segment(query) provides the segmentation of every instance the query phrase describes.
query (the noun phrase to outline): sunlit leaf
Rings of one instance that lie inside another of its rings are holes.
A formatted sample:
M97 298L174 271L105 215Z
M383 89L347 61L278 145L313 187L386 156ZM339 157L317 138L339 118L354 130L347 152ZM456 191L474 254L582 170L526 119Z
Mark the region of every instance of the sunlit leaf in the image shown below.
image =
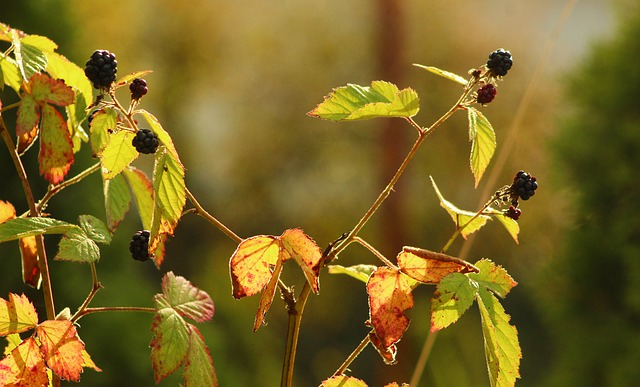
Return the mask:
M464 273L476 272L479 270L468 262L458 258L441 253L433 252L428 250L405 246L397 259L401 271L417 281L428 284L435 284L439 282L448 275L455 272Z
M111 234L108 229L106 225L99 219L93 216L89 215L79 215L79 224L87 236L97 243L110 244L112 239Z
M156 162L154 168L153 177L155 197L156 202L155 206L161 210L162 217L162 221L169 225L162 228L165 230L170 229L171 234L182 214L183 208L186 202L186 188L184 178L185 174L184 167L170 154L164 152L156 153Z
M36 126L29 131L17 137L16 150L20 156L24 154L35 142L38 136L39 132L39 128Z
M397 355L397 346L394 344L387 346L384 345L381 340L376 334L375 330L372 330L368 335L370 341L372 345L376 350L383 360L387 365L393 365L397 363L396 357Z
M469 134L469 138L472 143L470 158L470 166L475 178L475 186L477 187L485 171L489 164L497 146L495 133L490 123L480 111L472 107L468 107Z
M29 45L41 51L46 52L50 52L55 51L58 47L58 45L46 36L36 35L26 35L20 39L22 45Z
M126 177L136 202L139 216L143 225L143 229L150 230L152 220L154 203L153 196L153 183L144 172L133 167L128 167L123 171L123 175Z
M511 218L506 216L500 212L494 215L494 216L504 227L514 240L518 244L518 236L520 229L519 225L517 221Z
M431 303L431 326L430 331L433 332L443 329L457 321L468 309L473 303L479 286L474 282L469 280L468 276L458 273L452 273L441 280L438 284Z
M82 365L84 362L83 356L84 344L77 335L76 329L72 322L67 320L47 320L37 326L36 331L41 344L41 350L48 367L56 374L64 379L78 382L83 371Z
M85 74L83 69L60 54L53 52L45 52L48 61L47 66L47 72L54 78L64 80L66 84L73 88L78 97L84 100L84 107L91 105L93 95L92 86ZM78 100L76 97L76 104Z
M318 279L320 262L322 258L322 252L315 242L300 229L288 229L279 237L283 248L283 255L282 260L284 261L290 258L294 259L302 269L308 283L312 286L312 290L317 294L319 291L319 283Z
M173 272L169 272L162 278L162 295L166 300L166 304L177 311L181 315L192 319L197 322L205 322L212 318L214 311L214 305L212 300L206 292L192 285L188 280L181 276L175 276Z
M105 179L103 181L103 188L105 200L105 206L107 223L109 230L113 232L124 218L130 207L131 203L131 194L125 178L121 175L116 175L115 177L109 180Z
M59 248L58 252L54 258L56 260L60 260L78 262L95 262L99 260L100 256L99 246L80 229L74 228L65 233L61 239L59 244Z
M381 81L373 81L369 87L352 84L334 89L330 95L325 97L324 101L307 114L313 117L336 121L362 120L380 117L411 117L417 114L419 110L419 99L417 93L409 88L399 90L397 86L389 82Z
M99 157L110 141L110 133L115 132L117 121L117 115L116 111L110 108L106 108L106 109L98 111L92 116L90 127L90 141L93 157Z
M7 343L7 344L4 350L4 354L5 356L10 354L12 350L16 348L22 341L22 340L19 334L15 333L5 336Z
M12 41L14 48L14 53L18 66L20 69L24 79L28 79L37 73L42 72L46 69L47 62L46 57L42 51L33 45L22 43L22 39L18 39L18 34L14 33Z
M522 357L522 353L518 340L518 334L516 328L509 323L511 317L504 310L498 299L488 290L481 288L478 293L477 300L480 311L484 341L485 353L491 386L500 387L507 387L514 386L516 378L520 378L519 369L520 361Z
M189 340L190 344L186 359L184 374L185 387L214 387L218 386L218 382L210 352L200 332L196 326L189 324Z
M441 207L442 207L448 212L452 219L456 223L456 227L466 226L461 230L461 235L466 239L468 235L469 235L483 227L491 217L484 215L480 215L473 219L475 213L470 211L462 210L457 207L443 197L434 180L431 176L430 178L434 189L439 199Z
M121 130L110 136L109 142L103 150L100 156L102 164L102 174L105 179L110 179L116 176L125 168L130 165L133 160L137 158L139 154L133 146L132 141L134 135L131 131Z
M373 271L378 267L373 265L360 264L346 267L339 265L328 265L327 267L329 274L345 274L357 279L365 283L368 281L369 277Z
M135 79L137 78L141 78L150 73L154 71L150 70L144 70L142 71L137 71L133 73L124 76L117 80L116 83L118 87L123 86L130 83Z
M8 220L12 219L16 217L16 212L14 207L11 203L6 201L0 200L0 224L3 223Z
M157 118L146 110L142 109L137 112L142 115L145 119L149 125L151 130L157 135L159 140L161 144L165 146L172 159L182 168L183 168L180 158L171 138L169 134L165 130L162 126Z
M18 108L16 126L16 132L17 136L21 136L32 131L33 129L37 127L41 116L41 108L31 94L24 94Z
M86 350L82 350L82 357L83 361L82 364L81 364L83 368L90 368L98 372L102 372L102 370L98 367L96 365Z
M54 219L38 217L34 217L32 218L15 218L0 224L0 242L3 242L23 238L29 236L33 236L43 234L62 234L74 228L79 229L78 226Z
M25 86L27 91L33 96L36 102L51 104L58 106L66 106L75 102L75 94L72 88L66 85L63 80L54 79L45 74L35 74L29 79L29 83Z
M0 66L5 84L11 87L15 92L19 94L22 82L22 76L15 60L0 53Z
M73 146L67 126L66 122L60 113L52 105L44 104L42 111L42 115L40 135L40 151L39 156L40 172L50 183L55 184L62 182L74 161Z
M23 341L20 345L13 349L10 354L0 361L0 385L11 387L44 387L49 385L49 379L47 375L46 368L43 358L35 338L29 337Z
M38 288L40 284L41 278L38 261L36 238L37 237L32 236L26 237L19 240L19 245L21 254L22 270L23 280L25 284Z
M264 323L265 316L269 309L272 303L273 299L277 286L279 277L282 269L283 261L282 259L278 259L272 271L270 279L266 286L262 292L258 310L255 317L254 322L253 331L256 332Z
M468 83L466 79L454 73L448 71L442 70L436 67L430 66L426 66L418 64L412 64L415 66L426 70L432 73L440 76L460 84L464 86Z
M173 309L169 307L158 310L154 316L151 330L153 337L150 345L151 349L151 359L156 383L162 380L172 373L183 364L186 359L189 348L189 327L182 317Z
M367 384L363 381L354 377L349 376L345 375L340 375L338 376L333 376L330 378L323 381L320 387L367 387Z
M25 295L18 295L10 293L7 301L6 299L0 298L0 336L4 336L16 333L20 333L33 328L38 324L38 317L34 306Z
M504 298L517 283L507 272L502 266L494 264L491 260L483 259L475 263L475 266L481 271L478 273L473 273L468 276L475 281L481 286L490 290L499 296Z
M276 237L263 235L249 238L242 241L233 254L230 261L230 270L232 282L232 293L234 298L239 299L247 296L251 296L261 291L267 284L272 277L271 268L275 266L279 256L280 247Z
M401 272L385 267L380 267L372 274L367 283L367 291L369 300L370 314L370 320L375 330L376 335L379 337L384 347L388 347L398 342L409 325L409 319L404 313L413 307L413 299L411 286Z

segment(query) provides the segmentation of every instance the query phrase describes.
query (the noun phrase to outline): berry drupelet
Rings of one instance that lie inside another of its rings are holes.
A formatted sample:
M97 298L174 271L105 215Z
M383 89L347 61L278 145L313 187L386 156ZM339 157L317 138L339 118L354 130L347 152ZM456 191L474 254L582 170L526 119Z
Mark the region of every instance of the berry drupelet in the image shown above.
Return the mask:
M517 208L512 205L508 209L503 211L504 216L508 217L514 220L518 220L522 213L522 211L518 208Z
M491 75L495 77L500 76L505 76L511 68L513 64L512 56L510 52L503 49L498 49L490 54L486 66L491 71Z
M149 129L140 129L136 134L132 141L132 145L135 147L138 152L145 154L151 154L155 153L159 145L159 141L157 136L154 132Z
M491 84L486 84L479 89L477 93L477 102L484 105L490 103L495 97L497 93L497 89Z
M147 94L148 90L146 81L143 79L137 78L132 81L132 82L129 87L131 94L131 99L134 100L138 100L143 96Z
M511 187L511 190L516 199L519 197L523 200L527 200L534 195L538 185L536 178L523 171L519 171L514 178L514 181Z
M105 50L96 50L94 52L86 63L84 71L88 79L92 82L94 87L98 89L108 89L115 80L117 71L117 62L115 58L115 55Z
M132 255L133 259L140 261L147 261L150 257L148 252L150 232L146 230L135 232L130 243L129 249Z

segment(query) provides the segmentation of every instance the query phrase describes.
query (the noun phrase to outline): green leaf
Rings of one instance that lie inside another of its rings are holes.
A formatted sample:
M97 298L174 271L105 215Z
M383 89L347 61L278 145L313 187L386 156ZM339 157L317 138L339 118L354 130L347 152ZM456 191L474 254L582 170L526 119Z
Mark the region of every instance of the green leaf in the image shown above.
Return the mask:
M95 242L91 239L80 229L72 229L63 235L63 236L59 244L59 250L54 259L59 260L79 262L95 262L99 260L100 256L100 252L98 247Z
M169 306L177 311L181 316L190 318L197 322L205 322L212 318L214 311L214 305L212 300L209 295L205 292L192 285L188 280L181 276L175 276L173 272L169 272L162 278L162 294L156 295L158 297L165 298L159 303L165 306Z
M29 132L38 125L41 115L41 107L36 102L33 96L29 94L25 94L20 102L18 109L17 115L16 130L17 136L21 136Z
M47 66L47 58L43 51L35 45L33 45L34 43L49 48L50 46L43 42L49 38L39 36L35 36L32 38L26 36L18 40L17 38L17 34L14 34L13 42L15 51L15 56L24 79L29 79L36 73L44 72ZM49 40L53 45L57 47L54 43Z
M475 264L481 272L469 274L469 277L478 283L479 285L492 291L503 298L508 294L511 289L517 285L517 283L507 272L502 266L496 265L490 260L486 259L482 259Z
M39 156L40 172L51 184L57 184L63 181L71 166L74 161L73 146L67 126L66 122L61 114L52 105L44 104L42 111L42 117L40 135L40 151Z
M477 187L485 171L488 166L497 146L495 133L490 123L480 111L472 107L468 107L469 137L472 144L470 158L470 166L475 178L475 186Z
M115 231L120 223L124 218L130 207L131 203L131 194L125 178L121 175L117 175L113 179L107 180L103 180L103 185L105 201L105 206L108 229L111 231Z
M155 207L160 209L163 220L170 225L172 231L181 216L183 208L186 202L186 188L184 178L185 175L184 168L180 162L174 158L171 153L161 152L156 152L156 156L153 177L154 189L156 202Z
M328 271L331 274L345 274L357 279L367 284L367 282L372 272L376 270L377 266L364 264L360 264L346 267L339 265L327 265Z
M117 114L115 110L107 107L106 109L96 112L91 120L90 129L90 136L92 152L92 157L99 157L110 141L110 133L115 132L117 123Z
M138 71L124 76L116 81L117 86L123 86L127 84L132 82L133 80L137 78L141 78L148 74L152 72L152 70L145 70L141 71Z
M39 35L28 35L21 38L20 41L23 46L28 45L43 52L52 52L59 48L57 44L47 37Z
M8 220L0 225L0 242L4 242L42 234L63 234L73 229L77 229L80 230L78 226L51 218L34 217L32 218L16 218Z
M517 243L519 243L518 239L518 235L520 230L519 225L517 221L511 218L506 216L500 211L496 211L496 213L492 213L492 216L498 220L504 227L514 240Z
M418 64L412 64L415 66L426 70L432 73L440 76L460 84L464 86L468 83L466 79L454 73L449 72L435 67L430 66L426 66Z
M103 178L110 179L116 176L125 168L130 165L133 160L137 158L139 154L131 143L134 136L133 133L125 130L121 130L111 135L109 142L102 152L101 157Z
M153 182L149 179L143 171L130 166L123 171L123 173L128 182L136 202L137 208L144 230L150 230L151 228L154 206Z
M161 307L154 316L151 330L153 338L150 344L151 350L151 357L154 373L156 384L172 373L183 364L186 359L189 348L189 327L182 317L173 309L169 307Z
M22 82L22 77L19 69L17 64L15 60L0 53L0 67L2 70L4 80L4 84L9 86L19 95Z
M430 176L433 187L439 199L441 207L443 207L450 215L452 219L456 224L457 228L466 224L475 216L475 213L470 211L462 210L458 208L450 202L445 199L440 192L433 178ZM461 231L461 235L466 239L468 235L481 229L491 217L484 215L479 215Z
M79 215L79 222L80 226L89 238L98 243L109 244L111 243L112 237L110 232L106 225L99 219L93 216L89 215Z
M213 363L210 353L198 328L192 324L188 324L189 328L189 349L187 354L184 372L185 387L214 387L218 386L218 382Z
M520 361L522 357L522 353L518 340L518 336L516 328L509 324L510 316L505 313L504 309L497 298L492 293L481 287L476 298L480 310L484 340L485 354L489 372L490 382L492 387L510 387L515 385L515 380L520 377L519 370Z
M411 117L417 114L419 110L419 99L417 94L414 90L407 88L399 91L398 87L391 83L383 81L373 81L370 87L366 87L353 84L337 88L320 104L307 114L313 117L336 121L364 120L380 117Z
M441 280L438 284L431 303L431 332L435 332L444 328L456 322L468 309L473 304L478 288L478 284L469 280L469 276L459 273L452 273Z
M145 119L149 125L151 130L158 136L160 143L166 147L168 152L177 163L182 166L179 156L171 138L154 115L142 109L137 112L142 115Z

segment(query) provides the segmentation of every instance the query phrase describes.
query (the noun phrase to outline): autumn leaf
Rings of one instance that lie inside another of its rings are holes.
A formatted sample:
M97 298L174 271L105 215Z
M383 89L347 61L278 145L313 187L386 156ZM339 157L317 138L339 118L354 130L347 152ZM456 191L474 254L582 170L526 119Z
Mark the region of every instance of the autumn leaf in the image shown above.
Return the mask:
M417 281L427 284L435 284L448 275L455 272L464 273L476 272L479 270L468 262L455 257L418 248L405 246L397 259L401 271Z
M214 305L212 299L205 291L201 290L194 286L185 278L181 276L176 276L173 272L169 272L162 278L162 294L155 297L161 297L166 300L166 304L178 312L181 316L190 318L197 322L204 322L209 320L213 317L214 311Z
M49 385L49 381L44 360L35 338L29 337L12 350L10 354L0 361L0 386L17 386L40 387L45 387Z
M37 326L38 318L37 313L33 305L25 295L18 295L11 293L9 293L8 301L0 297L0 336L4 336L16 333L20 333L33 328Z
M345 375L339 375L337 376L333 376L330 378L323 381L320 387L367 387L367 384L363 381L354 377L349 376Z
M58 106L66 106L75 102L75 92L61 80L57 80L52 78L46 74L39 73L34 75L30 78L28 83L24 85L25 90L32 95L36 102L40 104L50 104Z
M22 136L37 128L41 115L41 108L37 103L34 97L26 93L23 97L18 108L16 126L16 133L18 137Z
M172 373L184 363L189 349L189 329L187 324L177 311L169 307L158 310L153 319L151 330L153 337L151 344L151 358L154 372L154 376L156 383L162 380Z
M380 267L372 274L367 283L367 292L369 297L370 319L376 334L380 339L384 347L388 347L398 342L409 325L409 319L404 313L413 307L413 297L411 293L412 289L408 281L400 271L384 267Z
M41 343L41 350L48 367L56 374L64 379L78 382L83 371L84 357L83 359L84 344L77 335L76 329L72 322L67 320L48 320L43 322L36 327L36 332Z
M39 132L38 127L36 126L29 131L28 131L22 135L17 137L16 152L21 156L33 145L38 136Z
M23 238L19 239L19 246L21 254L23 281L27 284L34 287L38 286L41 278L38 263L36 240L33 236ZM0 200L0 224L11 219L14 219L16 215L15 209L11 203Z
M190 344L186 359L184 373L185 387L214 387L218 386L218 382L210 352L200 332L196 326L189 324L190 333L189 338Z
M372 330L368 336L371 343L383 360L387 365L393 365L397 363L396 357L397 353L397 345L393 344L389 346L385 346L380 339L376 334L375 330Z
M258 311L254 320L253 332L256 332L259 327L264 324L264 321L266 314L271 306L278 282L279 277L282 269L283 261L282 259L278 259L271 273L271 277L269 281L263 291L260 301Z
M66 121L62 115L51 105L45 104L42 109L42 114L40 134L40 151L39 156L40 172L50 183L55 184L61 183L69 170L71 165L74 161L73 146Z
M300 229L288 229L281 235L280 240L282 245L283 261L292 258L296 261L303 271L308 283L311 285L312 289L315 293L319 293L319 285L318 278L320 267L320 262L322 258L322 252L315 242Z

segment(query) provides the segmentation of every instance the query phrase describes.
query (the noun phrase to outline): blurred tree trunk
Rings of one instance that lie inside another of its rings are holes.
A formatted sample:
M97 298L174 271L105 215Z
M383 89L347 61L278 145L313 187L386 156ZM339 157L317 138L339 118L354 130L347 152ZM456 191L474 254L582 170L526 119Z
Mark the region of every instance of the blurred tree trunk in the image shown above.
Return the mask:
M403 2L399 0L378 0L377 32L374 36L376 40L378 69L377 73L381 79L394 83L401 87L405 67L404 54L404 25ZM408 132L402 120L396 119L385 119L380 122L383 128L380 140L382 161L380 178L382 187L386 185L401 163L407 150L405 145ZM393 255L400 249L405 239L405 226L402 220L402 207L404 188L403 179L400 179L394 190L380 210L382 217L381 227L382 243L380 247L384 254Z

